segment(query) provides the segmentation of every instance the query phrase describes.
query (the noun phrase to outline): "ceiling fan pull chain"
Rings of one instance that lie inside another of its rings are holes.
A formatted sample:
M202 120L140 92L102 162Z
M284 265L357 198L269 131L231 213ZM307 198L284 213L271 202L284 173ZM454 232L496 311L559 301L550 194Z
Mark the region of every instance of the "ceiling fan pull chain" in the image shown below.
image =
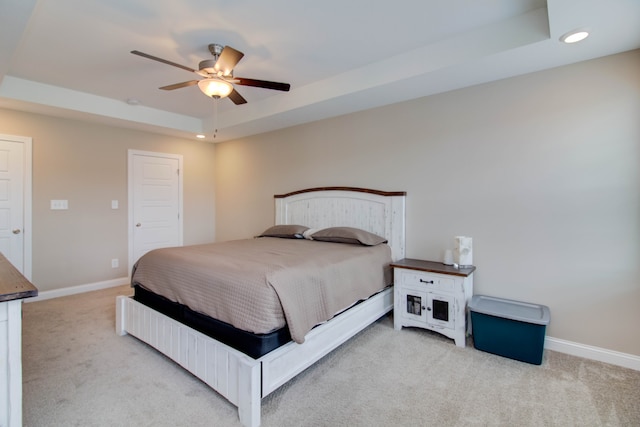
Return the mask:
M217 135L218 129L218 100L220 99L214 98L214 111L213 124L214 128L213 137L215 139Z

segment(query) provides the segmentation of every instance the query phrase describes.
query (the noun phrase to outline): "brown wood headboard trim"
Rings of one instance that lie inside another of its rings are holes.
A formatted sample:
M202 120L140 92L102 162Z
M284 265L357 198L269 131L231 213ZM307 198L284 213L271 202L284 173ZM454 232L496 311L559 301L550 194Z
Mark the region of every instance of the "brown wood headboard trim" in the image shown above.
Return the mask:
M325 191L349 191L366 193L379 195L387 197L394 196L406 196L406 192L402 191L393 192L389 192L371 189L360 188L356 187L317 187L315 188L305 189L283 194L278 195L274 195L274 198L284 198L299 194L312 192Z

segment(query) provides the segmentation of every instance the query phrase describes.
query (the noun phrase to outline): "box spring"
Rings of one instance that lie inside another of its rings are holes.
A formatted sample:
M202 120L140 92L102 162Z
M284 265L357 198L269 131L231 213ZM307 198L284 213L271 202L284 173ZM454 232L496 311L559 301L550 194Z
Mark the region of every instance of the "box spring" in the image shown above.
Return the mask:
M267 334L255 334L238 329L229 324L194 311L185 306L149 291L138 285L134 285L134 300L170 317L198 331L238 350L255 359L259 358L277 348L291 341L291 337L287 326Z

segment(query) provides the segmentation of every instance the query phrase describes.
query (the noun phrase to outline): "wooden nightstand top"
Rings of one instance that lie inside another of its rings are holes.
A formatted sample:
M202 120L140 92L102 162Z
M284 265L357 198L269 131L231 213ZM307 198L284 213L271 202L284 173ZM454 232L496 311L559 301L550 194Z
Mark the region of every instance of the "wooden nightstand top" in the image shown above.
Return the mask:
M443 274L453 275L466 277L473 273L476 268L477 267L473 266L466 268L455 268L450 265L446 265L440 262L406 258L390 263L390 267L401 268Z

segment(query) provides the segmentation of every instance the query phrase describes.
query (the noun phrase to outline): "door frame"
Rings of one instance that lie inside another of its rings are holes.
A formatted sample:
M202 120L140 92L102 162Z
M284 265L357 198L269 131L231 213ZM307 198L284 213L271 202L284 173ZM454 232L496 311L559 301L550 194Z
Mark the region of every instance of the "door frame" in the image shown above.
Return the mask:
M134 234L135 230L134 223L134 187L133 160L135 156L141 156L165 158L174 159L178 160L178 165L179 171L178 176L179 194L179 217L178 221L179 233L179 244L183 245L183 200L184 196L183 185L183 156L179 154L175 154L155 152L130 149L128 151L128 244L128 279L131 279L132 268L135 261L133 258L134 250Z
M22 274L30 281L32 281L32 238L33 234L32 229L32 173L33 169L32 148L32 137L18 136L14 135L0 134L0 139L24 144L23 171L23 269Z

